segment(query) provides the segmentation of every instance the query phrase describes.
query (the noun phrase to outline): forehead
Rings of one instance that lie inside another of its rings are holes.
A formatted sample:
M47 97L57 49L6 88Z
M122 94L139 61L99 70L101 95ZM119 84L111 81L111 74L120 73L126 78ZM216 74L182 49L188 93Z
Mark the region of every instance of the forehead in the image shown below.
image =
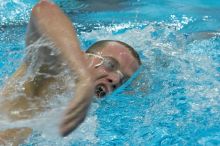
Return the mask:
M134 57L130 52L127 47L124 46L116 42L110 42L112 43L108 43L100 52L102 56L109 56L114 58L119 62L121 71L123 71L124 74L130 76L138 69L139 65L137 61Z

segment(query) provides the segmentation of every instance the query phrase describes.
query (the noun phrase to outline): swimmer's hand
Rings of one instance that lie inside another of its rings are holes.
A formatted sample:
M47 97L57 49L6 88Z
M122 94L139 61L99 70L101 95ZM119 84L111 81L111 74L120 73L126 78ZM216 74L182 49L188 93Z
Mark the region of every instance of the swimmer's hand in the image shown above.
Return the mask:
M74 98L69 105L66 111L62 122L60 128L60 132L62 136L66 136L70 133L76 128L83 122L85 118L89 107L91 102L94 91L94 87L93 86L92 81L88 76L84 78L83 78L77 83Z

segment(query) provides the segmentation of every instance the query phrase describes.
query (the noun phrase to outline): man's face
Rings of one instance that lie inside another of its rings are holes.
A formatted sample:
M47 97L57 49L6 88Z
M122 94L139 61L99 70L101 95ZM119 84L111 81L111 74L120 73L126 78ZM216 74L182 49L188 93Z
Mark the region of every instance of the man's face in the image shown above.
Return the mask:
M124 46L116 42L111 42L99 51L95 53L99 56L103 56L104 60L99 58L100 57L90 57L90 66L96 70L93 72L93 76L97 76L98 74L98 77L95 82L95 93L97 97L102 97L108 93L112 92L114 90L130 77L131 77L134 72L138 69L139 65L137 59L134 58L128 49Z

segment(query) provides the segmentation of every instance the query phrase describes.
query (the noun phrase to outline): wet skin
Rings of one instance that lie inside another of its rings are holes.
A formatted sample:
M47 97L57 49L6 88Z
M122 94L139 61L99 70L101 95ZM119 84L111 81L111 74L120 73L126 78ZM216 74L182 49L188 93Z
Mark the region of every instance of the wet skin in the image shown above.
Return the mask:
M126 47L116 42L112 42L107 45L100 51L95 54L99 54L101 56L108 56L114 58L119 64L119 69L121 73L122 73L124 77L122 79L120 76L116 71L111 71L107 69L103 66L101 65L100 67L96 68L95 69L95 65L99 62L99 58L89 58L89 62L94 62L92 66L95 70L92 75L98 73L96 72L102 73L102 74L101 78L97 79L94 84L95 84L96 87L100 85L102 85L104 89L106 92L106 94L111 92L121 85L123 83L122 80L124 81L126 80L138 69L139 65L137 61L132 55Z
M123 80L118 72L109 70L103 65L96 67L97 63L100 62L99 58L94 58L88 57L85 53L80 50L79 43L75 32L71 22L55 4L51 3L46 0L43 0L33 8L28 30L27 32L26 45L30 45L43 35L53 42L54 42L55 46L60 49L63 58L68 62L68 66L78 75L78 80L76 83L74 99L68 105L61 122L60 127L60 133L63 137L70 133L82 123L86 116L90 104L92 100L92 97L95 93L97 87L101 85L101 87L106 93L110 93L116 88L120 86ZM41 77L37 82L37 87L36 82L27 80L24 85L25 89L25 95L18 98L27 99L20 103L21 100L9 100L2 104L3 109L8 109L9 117L10 119L10 111L19 108L26 109L30 109L27 98L36 98L43 97L45 94L53 96L53 92L47 91L49 85L58 82L55 78L42 80L41 79L45 77ZM119 64L119 69L125 78L129 78L139 67L137 60L132 56L127 48L120 44L115 42L111 42L103 48L97 53L102 56L108 56L114 58ZM11 79L12 83L26 74L28 64L23 63ZM16 117L11 117L12 121L27 118L31 118L38 112L42 112L42 110L29 113L25 116L20 115L16 115ZM8 96L15 91L14 83L4 87L3 95ZM0 132L0 138L5 136L4 132ZM35 105L37 106L41 106L41 101ZM30 134L30 129L26 131Z

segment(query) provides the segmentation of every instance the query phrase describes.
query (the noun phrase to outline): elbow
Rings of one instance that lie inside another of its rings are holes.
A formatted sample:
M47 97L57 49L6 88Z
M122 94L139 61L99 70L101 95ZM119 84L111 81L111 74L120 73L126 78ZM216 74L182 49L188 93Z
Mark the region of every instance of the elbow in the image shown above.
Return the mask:
M35 14L33 15L38 16L43 15L43 11L46 11L54 8L55 7L56 7L54 3L50 2L47 0L40 0L40 2L35 5L32 10L32 14Z

